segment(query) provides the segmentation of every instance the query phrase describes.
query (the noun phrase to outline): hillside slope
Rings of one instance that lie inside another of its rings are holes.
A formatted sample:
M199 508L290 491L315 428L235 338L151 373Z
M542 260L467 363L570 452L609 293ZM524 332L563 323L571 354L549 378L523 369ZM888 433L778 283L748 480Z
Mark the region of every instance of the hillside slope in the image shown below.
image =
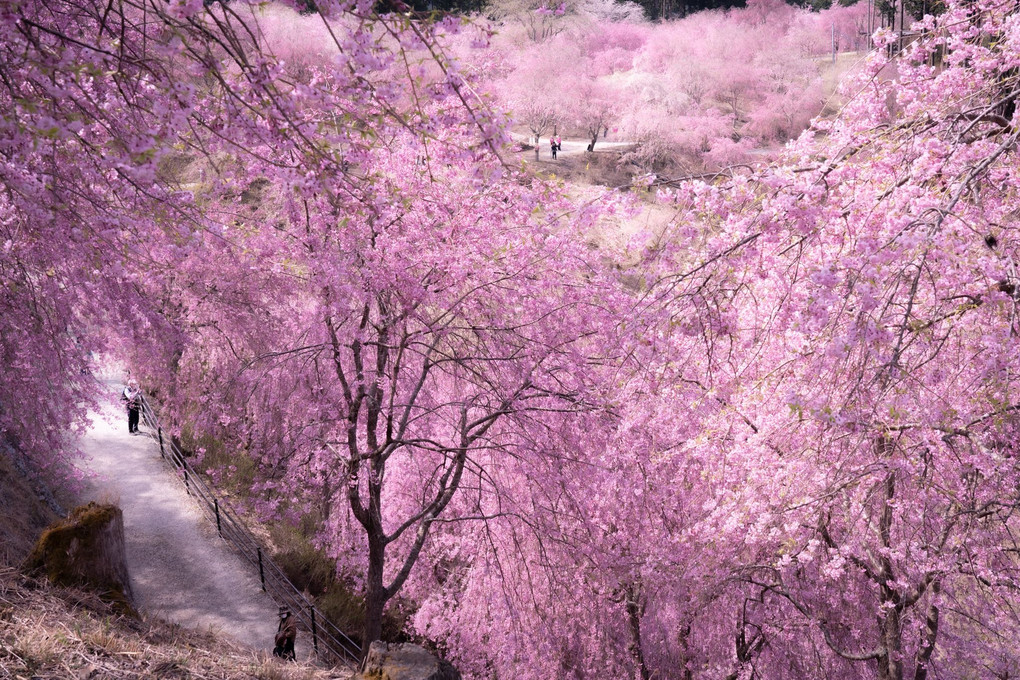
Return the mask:
M143 622L117 617L110 608L93 595L82 591L54 588L42 582L25 577L11 567L0 567L0 679L64 680L93 678L116 679L153 678L239 680L327 680L338 676L328 671L297 663L281 662L214 635L196 632L153 618Z
M21 467L13 460L13 453L5 446L0 446L0 565L17 565L27 557L40 533L44 528L58 518L57 514L43 499L44 492L37 488L38 483L28 478Z

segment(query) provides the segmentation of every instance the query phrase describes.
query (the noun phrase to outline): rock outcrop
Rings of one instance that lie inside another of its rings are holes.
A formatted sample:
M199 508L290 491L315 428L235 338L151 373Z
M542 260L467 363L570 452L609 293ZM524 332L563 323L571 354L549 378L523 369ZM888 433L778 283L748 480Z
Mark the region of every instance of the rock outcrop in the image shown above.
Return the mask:
M406 643L392 644L377 641L372 643L360 673L355 676L355 680L461 680L461 675L453 665L434 656L420 646Z
M122 511L116 506L91 503L73 509L66 519L57 521L44 530L24 565L24 571L32 575L45 576L56 585L93 590L125 615L136 616L126 563L123 517Z

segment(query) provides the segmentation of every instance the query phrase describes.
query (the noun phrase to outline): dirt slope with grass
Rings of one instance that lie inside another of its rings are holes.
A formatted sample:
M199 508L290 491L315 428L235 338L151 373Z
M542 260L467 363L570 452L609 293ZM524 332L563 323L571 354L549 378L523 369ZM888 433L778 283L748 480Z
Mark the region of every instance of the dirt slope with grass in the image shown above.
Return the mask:
M5 445L0 445L0 564L17 566L28 556L35 542L44 528L59 517L55 508L45 502L43 490L41 484L27 475L23 465L19 466L15 461L16 453Z
M141 621L121 617L93 594L71 589L54 588L45 583L25 577L9 567L0 567L0 678L15 680L115 680L164 678L177 680L207 678L222 680L331 680L338 677L336 673L298 663L281 662L228 639L152 618Z

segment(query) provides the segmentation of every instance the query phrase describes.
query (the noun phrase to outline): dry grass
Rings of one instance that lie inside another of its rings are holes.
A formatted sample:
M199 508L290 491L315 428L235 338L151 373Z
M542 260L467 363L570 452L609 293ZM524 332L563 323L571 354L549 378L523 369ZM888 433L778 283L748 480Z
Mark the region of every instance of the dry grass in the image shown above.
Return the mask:
M832 117L838 113L842 106L846 103L837 91L840 83L849 72L860 67L867 56L868 52L843 52L837 54L836 62L832 63L828 57L821 61L820 72L824 101L819 115L824 118Z
M12 568L0 568L0 680L67 680L99 678L115 680L141 678L241 680L322 680L351 677L347 672L326 670L295 663L284 663L210 634L193 632L160 620L135 621L118 616L111 607L92 595L81 591L54 588L40 581L23 576Z

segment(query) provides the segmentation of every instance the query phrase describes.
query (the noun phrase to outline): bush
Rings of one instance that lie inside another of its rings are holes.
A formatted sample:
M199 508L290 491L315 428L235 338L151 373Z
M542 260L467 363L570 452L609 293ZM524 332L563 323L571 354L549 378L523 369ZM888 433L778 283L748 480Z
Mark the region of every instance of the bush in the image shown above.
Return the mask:
M364 600L351 584L337 577L333 561L315 548L302 531L275 526L272 539L281 549L272 557L290 581L299 589L311 595L317 608L326 619L361 645L360 633L364 624ZM403 630L410 609L404 602L388 608L384 615L382 639L391 642L402 642L410 640Z
M293 584L300 590L306 591L317 599L333 587L336 582L334 565L329 559L322 555L309 543L305 543L285 550L274 555L274 559Z

